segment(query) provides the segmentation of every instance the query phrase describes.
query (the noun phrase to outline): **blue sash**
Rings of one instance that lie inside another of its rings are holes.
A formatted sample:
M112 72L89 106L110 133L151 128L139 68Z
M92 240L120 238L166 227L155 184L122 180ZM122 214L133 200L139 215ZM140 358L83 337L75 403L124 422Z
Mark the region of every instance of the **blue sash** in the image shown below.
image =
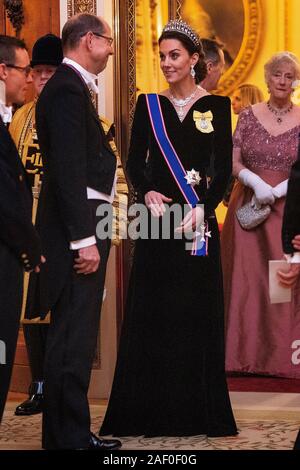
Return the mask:
M176 183L185 199L191 208L195 208L199 201L199 197L194 189L187 181L186 176L187 174L171 142L167 133L160 105L158 94L146 94L146 101L152 128L155 138L163 156ZM197 234L194 239L191 254L195 256L207 256L208 238L205 234L204 238ZM208 231L207 223L205 233L209 232Z

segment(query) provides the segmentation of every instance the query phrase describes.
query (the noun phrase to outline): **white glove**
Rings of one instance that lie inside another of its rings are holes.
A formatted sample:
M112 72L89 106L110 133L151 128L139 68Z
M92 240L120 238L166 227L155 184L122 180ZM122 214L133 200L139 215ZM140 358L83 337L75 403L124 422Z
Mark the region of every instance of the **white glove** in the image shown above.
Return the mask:
M278 186L273 187L272 192L275 198L280 198L286 196L288 187L288 179L285 180L277 185Z
M275 202L275 198L272 191L273 187L266 183L257 175L251 171L245 168L240 171L238 175L238 179L246 186L251 188L254 192L255 199L258 205L271 204L271 205Z

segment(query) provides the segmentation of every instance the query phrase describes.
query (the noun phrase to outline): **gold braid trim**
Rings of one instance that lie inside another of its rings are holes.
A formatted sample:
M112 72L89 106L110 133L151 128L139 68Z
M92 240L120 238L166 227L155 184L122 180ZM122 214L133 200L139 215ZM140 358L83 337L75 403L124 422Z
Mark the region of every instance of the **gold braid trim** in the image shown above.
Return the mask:
M128 195L128 187L125 176L118 150L115 144L114 140L112 136L108 136L110 146L116 157L117 161L117 177L116 192L113 203L113 213L112 236L112 244L118 246L120 245L122 238L126 237L127 223L127 217ZM102 116L99 116L105 134L108 134L112 126L112 124L109 120Z

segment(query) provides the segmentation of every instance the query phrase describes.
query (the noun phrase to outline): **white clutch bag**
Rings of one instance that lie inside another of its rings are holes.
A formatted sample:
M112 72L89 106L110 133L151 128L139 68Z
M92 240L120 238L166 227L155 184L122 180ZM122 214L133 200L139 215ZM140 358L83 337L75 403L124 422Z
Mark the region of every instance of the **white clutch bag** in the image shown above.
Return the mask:
M252 206L250 201L243 206L236 210L236 216L242 228L246 230L250 230L256 227L264 222L269 216L271 212L271 207L267 204L258 209L258 208Z

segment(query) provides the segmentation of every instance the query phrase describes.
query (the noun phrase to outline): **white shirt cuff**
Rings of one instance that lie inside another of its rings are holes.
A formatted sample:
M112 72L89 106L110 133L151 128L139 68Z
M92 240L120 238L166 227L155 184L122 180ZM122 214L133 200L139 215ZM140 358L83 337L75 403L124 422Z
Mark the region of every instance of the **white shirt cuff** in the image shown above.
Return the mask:
M73 250L77 250L83 248L87 248L85 247L91 246L96 244L96 240L95 236L91 236L83 239L70 242L70 249Z
M300 252L296 252L292 255L289 254L285 254L285 259L286 257L287 262L293 264L300 263Z

